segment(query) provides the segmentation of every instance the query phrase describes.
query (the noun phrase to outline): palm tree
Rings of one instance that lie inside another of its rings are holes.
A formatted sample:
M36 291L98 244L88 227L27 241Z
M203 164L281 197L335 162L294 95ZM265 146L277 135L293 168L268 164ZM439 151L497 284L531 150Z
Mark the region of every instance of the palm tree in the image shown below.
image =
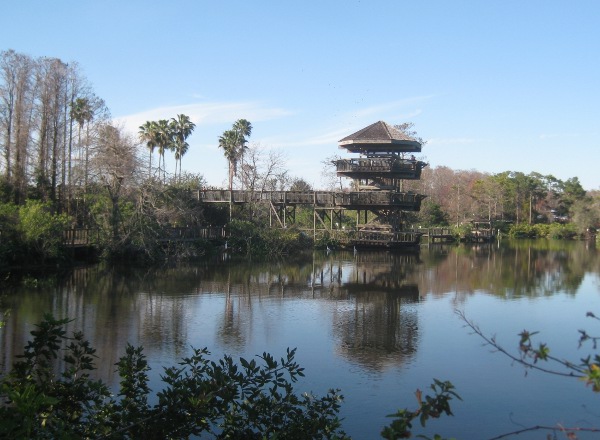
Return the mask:
M219 139L219 147L223 149L224 155L228 161L229 167L229 190L231 191L233 188L233 178L237 171L238 152L237 148L239 141L238 134L233 130L226 130L223 134Z
M181 166L182 156L185 155L190 145L186 141L191 134L195 127L188 116L180 113L176 118L172 118L170 123L173 139L176 163L175 171L177 175L177 160L179 163L179 177L181 180Z
M252 130L252 125L248 120L244 119L238 119L233 125L233 130L237 133L238 137L237 153L241 159L242 171L242 189L244 189L243 171L244 165L244 153L247 148L246 144L247 142L247 137L250 137Z
M229 182L230 208L230 220L231 222L233 198L232 192L233 188L233 178L237 171L238 151L237 147L239 144L239 136L237 132L233 130L226 130L219 139L219 147L223 149L224 155L228 161L229 168L228 172Z
M139 131L138 133L141 141L146 143L149 150L149 168L148 177L150 178L151 174L152 164L152 158L154 150L157 146L156 133L157 131L156 126L156 122L152 121L146 121L146 123L139 127Z
M159 154L159 175L161 170L160 163L160 158L162 158L163 168L162 167L163 175L163 184L166 180L166 174L165 151L173 149L173 137L171 127L168 120L162 120L156 121L156 135L155 139Z

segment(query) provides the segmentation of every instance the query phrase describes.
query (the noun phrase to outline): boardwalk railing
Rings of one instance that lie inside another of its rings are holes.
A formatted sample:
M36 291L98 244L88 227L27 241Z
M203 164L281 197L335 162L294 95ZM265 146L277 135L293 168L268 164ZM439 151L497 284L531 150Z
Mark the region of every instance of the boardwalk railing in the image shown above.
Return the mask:
M220 227L198 228L186 227L174 227L165 230L165 234L158 240L163 241L184 241L200 239L214 240L221 239L225 239L227 236L226 227Z
M290 205L301 204L333 208L338 207L348 209L372 209L386 207L393 207L409 211L419 211L421 202L426 196L408 192L380 191L339 192L317 191L300 192L296 191L266 191L262 192L235 190L199 190L198 195L199 200L208 203L248 203L269 202L275 205Z
M63 245L69 247L78 247L93 246L98 244L99 242L100 233L99 229L81 228L75 228L71 229L63 230Z
M175 228L170 228L163 230L163 234L158 241L181 241L201 239L213 240L224 239L227 237L227 232L225 227L194 228L189 227L179 227ZM63 245L67 247L91 247L99 245L100 241L100 230L87 228L76 228L63 230Z
M413 179L420 179L421 169L427 165L425 162L395 158L358 158L356 159L345 159L335 161L337 172L351 176L357 176L362 174L377 175L386 175L389 177L396 177L400 176L404 178Z
M423 228L416 230L423 234L423 237L427 238L430 243L442 242L446 242L455 241L456 237L453 232L453 229L448 227L433 227L429 228Z
M361 230L356 233L349 243L359 248L377 248L400 249L418 249L420 241L421 234L407 231L388 232L382 231L377 231Z

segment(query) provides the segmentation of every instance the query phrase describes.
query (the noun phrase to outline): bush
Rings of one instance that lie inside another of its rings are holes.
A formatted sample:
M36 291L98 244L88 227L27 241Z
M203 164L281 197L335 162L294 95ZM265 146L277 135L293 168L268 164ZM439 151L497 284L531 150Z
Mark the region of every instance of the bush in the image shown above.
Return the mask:
M509 235L514 238L543 238L566 239L571 239L576 237L577 235L575 228L573 224L562 224L558 223L546 224L536 224L532 225L522 223L510 226Z
M63 232L69 223L69 218L64 214L53 214L50 203L44 203L32 200L28 200L24 206L19 207L18 211L19 217L19 225L18 229L23 243L26 247L29 254L35 258L39 258L43 261L49 258L54 259L58 258L61 254L63 239Z
M0 267L5 267L15 262L15 258L21 253L16 251L22 249L22 244L19 237L18 226L19 211L16 205L8 203L0 203Z
M239 220L232 220L229 226L229 235L228 248L232 248L234 253L251 256L274 258L294 254L312 247L312 240L304 233L294 228L284 229L267 228L259 226L249 221Z
M289 350L279 361L265 352L255 360L240 359L237 364L228 355L216 361L209 360L210 353L205 349L194 349L191 356L164 370L162 377L165 387L156 394L158 403L149 405L148 366L142 347L127 346L126 353L117 363L120 385L116 400L105 383L90 379L90 373L94 368L95 351L79 331L68 337L63 327L69 320L57 320L48 314L32 333L34 339L28 343L20 360L14 364L13 370L0 381L0 437L18 439L41 438L119 438L178 439L210 432L215 438L242 439L282 438L289 439L341 439L348 438L342 430L337 415L343 397L335 390L331 390L323 397L294 393L293 383L304 375L303 369L294 361L295 350ZM64 365L62 371L56 371L59 355Z

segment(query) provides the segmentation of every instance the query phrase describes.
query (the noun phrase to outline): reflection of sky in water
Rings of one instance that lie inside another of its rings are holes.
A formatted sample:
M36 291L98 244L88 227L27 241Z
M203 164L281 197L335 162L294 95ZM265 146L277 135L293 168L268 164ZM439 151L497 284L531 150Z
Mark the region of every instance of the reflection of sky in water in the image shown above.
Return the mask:
M70 328L82 328L106 362L99 367L105 377L110 375L127 342L145 347L145 352L154 369L150 374L154 391L159 387L160 366L171 365L194 348L208 347L216 358L224 353L249 358L266 350L277 357L283 356L287 347L298 347L297 358L308 376L297 385L297 392L311 391L322 395L329 387L341 388L346 400L342 408L345 428L357 439L378 438L381 427L390 422L384 416L404 406L414 407L414 392L418 387L426 392L432 378L453 381L464 401L454 404L455 417L446 417L432 423L428 436L436 432L459 438L485 438L533 424L600 425L600 418L590 413L598 397L577 381L524 371L471 335L454 311L457 307L508 349L516 348L518 333L524 329L541 331L540 342L549 341L554 354L577 360L587 351L577 349L578 328L586 328L597 335L598 322L584 318L587 310L600 314L597 253L577 247L555 259L550 249L493 249L482 247L472 251L466 248L423 249L419 259L401 255L336 253L299 264L227 265L161 270L140 276L135 272L118 276L99 271L86 273L86 287L73 283L50 292L22 291L9 298L13 312L6 328L0 334L4 360L25 344L26 333L45 311L78 316ZM518 438L544 438L539 432Z

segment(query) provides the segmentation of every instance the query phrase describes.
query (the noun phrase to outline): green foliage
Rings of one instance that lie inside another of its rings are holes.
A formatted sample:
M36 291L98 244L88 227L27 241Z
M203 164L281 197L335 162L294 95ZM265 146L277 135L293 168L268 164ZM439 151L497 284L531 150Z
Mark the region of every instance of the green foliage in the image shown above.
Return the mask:
M441 205L435 202L426 199L422 204L421 210L418 216L423 227L448 226L449 224L449 214L442 209Z
M534 341L539 332L524 330L519 334L518 353L514 353L499 345L494 337L489 337L482 333L478 326L468 320L462 312L456 312L471 330L496 351L508 356L512 361L521 365L528 369L536 370L548 374L581 380L595 392L600 392L600 356L596 351L600 336L593 336L585 330L580 330L579 347L591 342L593 352L578 361L572 361L553 355L549 345L543 342ZM555 431L559 428L561 432L566 433L568 438L575 438L575 432L600 432L600 428L586 427L579 427L567 428L562 425L552 426L538 426L521 429L495 438L506 437L528 431L541 430ZM587 312L586 316L600 321L592 312Z
M576 227L572 224L550 223L552 224L535 224L531 225L523 223L511 225L509 232L509 236L516 238L542 238L565 239L574 239L577 235Z
M15 257L20 253L16 252L21 248L22 244L20 238L18 229L19 215L19 211L16 205L9 203L0 203L0 267L7 266L15 261Z
M101 407L110 394L108 388L100 382L90 379L89 372L94 369L93 360L95 352L79 331L71 337L67 337L63 327L69 320L57 320L48 315L32 332L33 340L26 345L24 353L14 365L11 373L0 382L0 396L4 403L0 408L0 419L7 422L0 424L0 437L20 439L31 438L83 438L95 424L90 418L90 414L102 414ZM56 363L60 353L64 367L60 374L56 373Z
M340 245L340 241L333 237L327 232L324 232L315 242L314 247L321 250L329 248L330 249L337 249Z
M465 224L461 224L460 226L454 226L452 229L454 237L455 236L460 239L467 239L471 238L472 232L472 226L469 222Z
M307 249L312 245L311 239L304 233L294 228L282 229L263 227L249 221L239 220L232 220L229 225L229 232L230 236L227 247L233 249L233 252L237 254L271 258L280 257L297 253Z
M156 394L158 403L149 405L148 365L142 349L128 345L126 353L116 365L121 381L116 400L105 384L91 379L89 374L94 368L95 351L78 331L69 337L64 329L69 320L58 320L48 314L32 333L33 339L27 345L21 359L15 363L11 372L0 381L0 437L18 439L43 438L117 438L182 439L207 433L217 439L347 439L337 415L343 398L337 390L331 390L323 397L294 393L293 385L305 372L294 359L296 351L288 349L285 356L278 360L266 352L251 361L241 357L238 364L228 355L214 362L206 349L194 349L191 356L183 359L176 365L165 369L162 377L165 387Z
M433 392L433 396L427 395L423 401L422 390L417 390L415 394L418 404L418 408L413 411L406 409L402 409L388 416L394 418L393 422L382 430L381 435L384 439L394 440L404 438L408 438L412 436L412 424L417 417L422 427L424 427L430 418L438 418L442 415L453 415L450 406L450 401L456 398L461 400L460 396L454 391L454 387L452 383L448 381L440 381L434 378L434 382L430 387ZM435 435L434 439L441 439L442 437Z
M30 254L43 260L47 258L56 258L60 256L63 236L63 232L69 223L69 218L64 214L53 214L50 203L44 203L32 200L28 200L25 204L18 209L19 217L18 229L22 242L26 247Z
M572 204L571 208L572 222L579 234L584 234L591 231L595 231L600 225L600 211L597 206L593 203L593 198L587 197L584 199L578 200Z
M520 355L519 362L527 367L539 369L543 371L570 377L576 377L580 379L590 386L594 392L600 392L600 355L596 353L589 354L578 362L573 362L552 356L549 346L545 343L534 343L533 338L539 332L530 332L525 330L519 334L519 349ZM579 344L580 347L587 342L591 342L594 349L596 348L600 337L590 335L586 330L579 330L580 335ZM544 367L537 366L538 361L552 363L562 368L562 371L554 370L549 370ZM592 312L588 312L586 316L598 320L598 319Z

